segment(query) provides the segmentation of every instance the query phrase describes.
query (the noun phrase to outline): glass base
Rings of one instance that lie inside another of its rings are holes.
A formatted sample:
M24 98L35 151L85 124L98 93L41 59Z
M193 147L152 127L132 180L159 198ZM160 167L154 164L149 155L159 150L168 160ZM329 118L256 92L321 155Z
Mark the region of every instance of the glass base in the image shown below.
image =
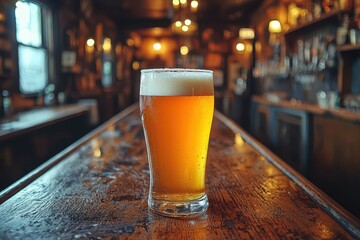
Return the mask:
M189 201L174 201L162 200L153 198L150 194L148 200L148 206L150 210L161 215L169 217L182 218L190 218L199 216L203 214L207 210L208 206L208 199L206 194L199 198Z

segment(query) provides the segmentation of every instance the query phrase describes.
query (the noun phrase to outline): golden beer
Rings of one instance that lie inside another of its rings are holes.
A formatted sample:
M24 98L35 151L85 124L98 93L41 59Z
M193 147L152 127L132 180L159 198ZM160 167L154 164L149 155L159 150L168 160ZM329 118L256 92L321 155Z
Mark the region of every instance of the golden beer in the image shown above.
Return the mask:
M187 216L204 212L208 206L205 188L205 172L209 138L214 109L213 83L211 71L182 69L156 69L142 71L140 91L140 107L147 148L150 172L149 208L164 215L175 216Z

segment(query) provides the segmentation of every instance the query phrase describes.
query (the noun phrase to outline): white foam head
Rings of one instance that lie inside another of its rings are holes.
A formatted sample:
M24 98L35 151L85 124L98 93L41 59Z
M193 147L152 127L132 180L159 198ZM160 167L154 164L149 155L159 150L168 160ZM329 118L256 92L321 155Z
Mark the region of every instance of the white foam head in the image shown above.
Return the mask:
M169 68L162 69L149 69L141 70L141 74L140 95L145 96L199 96L212 95L214 94L213 79L213 72L209 70L191 69Z

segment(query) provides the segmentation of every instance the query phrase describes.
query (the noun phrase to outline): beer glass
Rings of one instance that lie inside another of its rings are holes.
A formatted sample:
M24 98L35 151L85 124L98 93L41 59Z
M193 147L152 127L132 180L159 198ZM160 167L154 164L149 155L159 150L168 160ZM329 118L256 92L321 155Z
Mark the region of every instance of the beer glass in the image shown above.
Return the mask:
M214 98L213 75L212 71L196 69L176 69L146 69L141 71L140 96L140 110L146 143L150 174L150 185L148 201L149 209L162 215L173 217L192 217L204 213L208 207L208 201L205 189L205 174L208 145L214 110Z

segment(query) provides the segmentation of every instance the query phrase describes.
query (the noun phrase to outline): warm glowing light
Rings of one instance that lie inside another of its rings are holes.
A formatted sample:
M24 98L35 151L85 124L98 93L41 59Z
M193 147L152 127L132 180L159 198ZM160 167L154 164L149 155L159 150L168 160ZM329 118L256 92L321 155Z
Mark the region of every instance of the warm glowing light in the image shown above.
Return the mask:
M182 31L187 32L189 29L189 27L185 25L182 26Z
M242 43L237 43L236 48L237 51L241 51L240 52L245 50L245 45Z
M5 14L0 12L0 21L4 21L6 18Z
M156 51L160 51L162 46L161 47L161 43L159 42L155 42L153 45L153 49Z
M198 1L194 0L195 1L191 1L191 8L196 9L197 9L198 5Z
M132 64L133 71L134 70L138 70L140 67L140 65L138 61L134 61Z
M116 45L115 50L116 54L119 54L117 55L121 54L122 49L122 45L119 43L117 44Z
M111 39L109 38L105 38L103 44L103 48L104 52L110 52L111 50L111 46L112 48L111 43Z
M180 0L181 5L182 4L186 4L187 2L187 0Z
M266 173L270 176L272 176L277 173L277 172L276 168L272 167L274 166L268 165L269 166L265 168Z
M172 3L174 7L180 6L178 5L180 4L179 0L173 0Z
M271 20L269 23L268 29L270 33L279 33L283 30L282 29L280 22L277 20Z
M262 48L261 44L258 40L255 44L255 51L257 52L261 52Z
M296 25L300 14L301 13L301 9L297 7L296 3L291 3L290 5L289 3L288 10L288 23L292 26Z
M245 142L241 136L240 134L236 134L235 137L234 141L237 146L242 146L246 143Z
M95 42L93 38L89 38L88 40L87 38L85 49L87 53L92 54L94 51Z
M176 27L181 27L182 25L181 21L176 21L175 24Z
M184 23L186 23L184 24L188 26L191 25L191 20L189 19L185 19Z
M102 154L100 149L98 148L96 149L94 149L93 154L94 157L100 158Z
M87 46L91 47L94 46L95 42L94 39L91 38L87 39L87 43L86 41Z
M239 33L239 38L242 39L254 39L255 35L254 30L250 28L240 28Z
M132 38L128 38L130 39L127 39L127 44L128 46L132 46L136 43L135 42Z
M189 52L189 48L186 46L182 46L181 45L180 50L181 55L187 55Z

